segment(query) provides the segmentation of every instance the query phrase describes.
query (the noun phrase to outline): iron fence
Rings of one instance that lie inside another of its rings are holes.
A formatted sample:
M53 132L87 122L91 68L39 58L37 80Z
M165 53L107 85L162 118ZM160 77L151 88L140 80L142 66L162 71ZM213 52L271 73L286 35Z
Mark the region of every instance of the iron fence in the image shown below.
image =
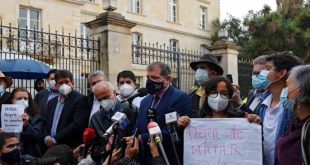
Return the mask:
M243 98L247 97L249 93L252 88L251 77L252 73L252 69L253 65L252 64L252 60L246 59L238 59L238 78L240 89L242 99Z
M99 39L89 38L82 38L78 36L76 32L65 34L63 30L60 33L56 31L52 34L49 27L47 32L42 29L25 29L17 27L7 26L0 24L0 60L22 59L27 60L35 60L47 64L50 68L61 69L65 69L70 71L73 73L75 85L75 89L84 94L88 94L88 89L87 76L92 70L99 69L99 55L100 51L99 46ZM34 79L30 80L15 79L12 88L21 87L27 88L33 95L35 94L34 87Z
M199 60L200 56L200 51L195 51L183 49L178 49L170 47L164 44L164 45L145 43L141 45L132 44L132 63L134 64L147 65L157 61L160 61L168 65L172 70L173 81L173 85L187 92L191 91L195 81L195 72L190 67L190 62Z

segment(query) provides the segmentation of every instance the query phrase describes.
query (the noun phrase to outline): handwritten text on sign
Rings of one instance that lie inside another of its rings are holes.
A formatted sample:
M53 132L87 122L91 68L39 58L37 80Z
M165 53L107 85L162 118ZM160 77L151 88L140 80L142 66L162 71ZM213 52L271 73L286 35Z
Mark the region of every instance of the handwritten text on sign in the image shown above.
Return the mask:
M18 133L22 132L23 123L22 120L22 115L24 112L24 107L20 105L10 104L4 104L2 105L1 114L1 125L4 131L5 132Z
M250 164L253 165L262 165L262 143L261 126L256 124L250 123L245 119L235 119L237 118L230 119L226 118L220 119L209 119L203 118L201 119L192 119L190 125L185 129L184 134L184 164L187 165L246 165Z

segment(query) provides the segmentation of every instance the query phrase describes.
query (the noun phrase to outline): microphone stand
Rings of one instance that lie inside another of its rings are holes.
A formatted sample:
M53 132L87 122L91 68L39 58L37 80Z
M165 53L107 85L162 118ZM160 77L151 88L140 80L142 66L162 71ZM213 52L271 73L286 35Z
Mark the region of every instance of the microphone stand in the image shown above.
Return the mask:
M176 130L174 126L169 126L168 130L169 132L172 143L172 145L176 159L177 163L177 165L181 165L179 157L176 149L175 142L178 142L179 140L176 136L178 135L174 135L174 137L171 132L172 132L171 130L172 128L173 132L176 132Z
M169 161L165 152L163 146L161 142L161 140L159 136L156 136L155 139L156 145L157 143L159 147L163 157L166 165L170 165Z
M111 147L111 150L108 162L108 165L112 165L111 160L112 162L112 159L113 151L115 147L116 137L118 134L118 130L119 124L115 124L113 127L113 135L114 135ZM109 143L109 140L108 141Z

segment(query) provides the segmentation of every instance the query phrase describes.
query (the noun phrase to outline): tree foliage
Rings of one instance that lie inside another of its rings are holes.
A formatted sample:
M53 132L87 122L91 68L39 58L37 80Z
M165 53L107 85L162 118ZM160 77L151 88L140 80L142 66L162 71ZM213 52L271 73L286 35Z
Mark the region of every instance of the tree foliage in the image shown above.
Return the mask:
M310 62L310 8L309 1L295 1L296 4L292 5L290 0L282 0L281 9L278 8L278 11L272 12L269 6L265 5L261 11L257 12L249 11L246 17L242 21L232 16L220 23L217 19L213 24L217 31L212 35L211 40L215 42L220 39L226 38L240 47L240 56L247 58L253 58L259 55L282 51L293 51L298 56L302 57L305 61ZM225 37L217 35L219 30L225 29L229 35Z

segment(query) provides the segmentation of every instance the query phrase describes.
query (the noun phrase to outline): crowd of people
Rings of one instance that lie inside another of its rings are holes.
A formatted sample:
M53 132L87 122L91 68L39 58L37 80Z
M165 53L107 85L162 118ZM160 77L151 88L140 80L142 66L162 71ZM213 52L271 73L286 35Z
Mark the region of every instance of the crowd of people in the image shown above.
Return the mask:
M43 80L35 81L37 94L33 97L26 88L18 87L9 92L8 91L14 81L0 72L0 109L2 104L20 104L25 110L22 119L23 125L22 132L17 134L6 132L0 127L0 164L7 165L27 164L34 165L52 164L69 165L77 164L82 165L128 165L143 164L162 165L166 164L177 165L183 164L183 131L190 123L192 118L246 118L248 122L262 125L263 165L306 165L310 163L310 65L304 65L302 61L291 52L280 52L272 54L260 56L253 60L252 82L253 88L246 100L241 100L239 86L234 84L223 75L224 71L215 55L207 54L203 55L199 61L190 62L190 67L195 71L196 87L188 94L172 85L171 68L162 62L154 62L146 67L146 88L138 88L134 72L127 70L121 71L117 76L117 87L113 87L112 83L108 81L103 71L94 71L89 74L88 81L91 92L86 96L75 90L75 85L73 74L67 70L53 69L48 72L46 80L47 84L46 89ZM178 116L175 129L179 137L171 137L171 128L166 125L165 114L176 112ZM160 133L154 134L150 132L150 123L161 130Z

